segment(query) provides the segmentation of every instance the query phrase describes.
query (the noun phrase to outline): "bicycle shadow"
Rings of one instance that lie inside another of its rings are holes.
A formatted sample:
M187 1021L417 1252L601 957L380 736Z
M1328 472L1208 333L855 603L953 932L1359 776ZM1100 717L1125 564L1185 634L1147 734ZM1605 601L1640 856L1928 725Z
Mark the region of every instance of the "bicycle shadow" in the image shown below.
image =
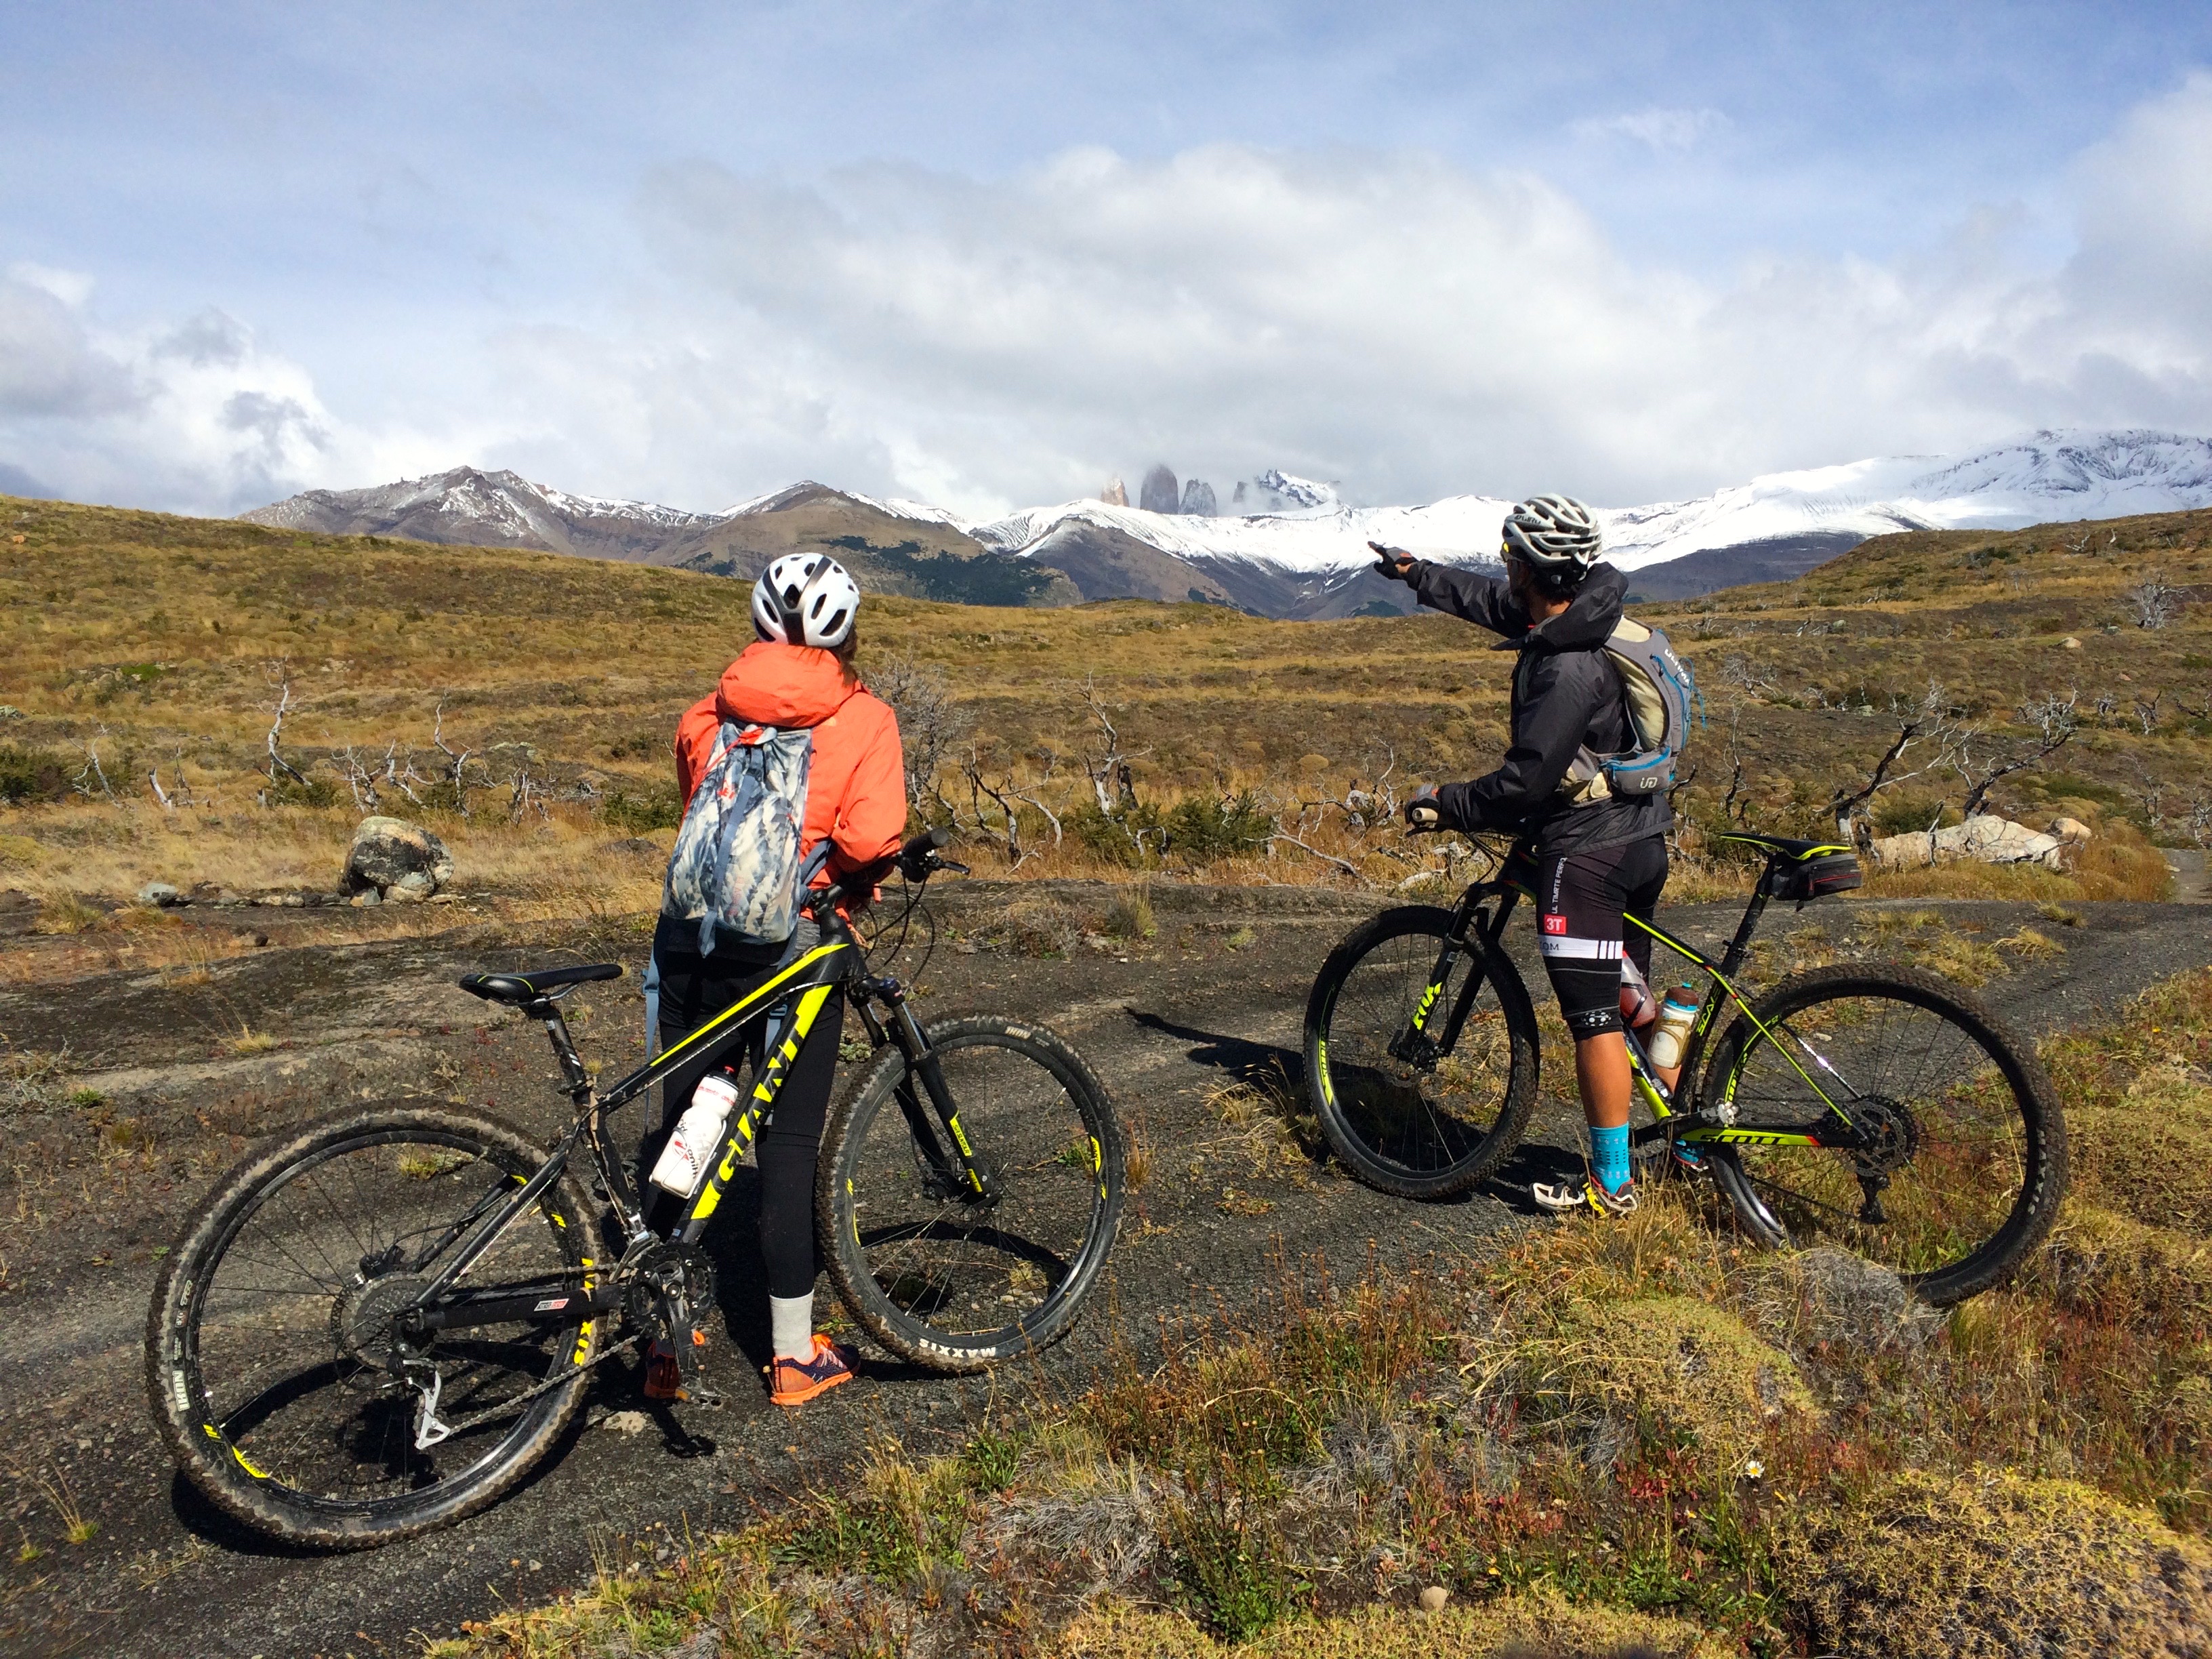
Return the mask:
M1133 1023L1149 1031L1194 1045L1185 1054L1191 1063L1219 1072L1234 1081L1268 1093L1276 1086L1287 1086L1303 1104L1306 1085L1303 1054L1281 1046L1180 1024L1159 1014L1131 1007L1124 1010ZM1580 1172L1584 1165L1578 1152L1524 1139L1488 1179L1462 1194L1429 1203L1459 1205L1486 1196L1519 1214L1533 1218L1545 1213L1535 1206L1529 1188L1536 1181L1556 1181ZM1327 1162L1331 1155L1325 1146L1313 1156L1316 1164Z

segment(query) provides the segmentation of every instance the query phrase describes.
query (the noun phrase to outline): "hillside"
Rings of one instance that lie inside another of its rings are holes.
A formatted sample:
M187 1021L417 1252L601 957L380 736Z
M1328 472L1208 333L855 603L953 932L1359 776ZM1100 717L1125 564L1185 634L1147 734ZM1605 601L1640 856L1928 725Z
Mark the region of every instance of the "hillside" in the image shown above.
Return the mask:
M436 780L465 748L474 819L448 828L516 873L665 813L668 732L750 634L744 585L692 572L512 550L457 548L0 498L0 786L10 884L118 894L149 878L248 884L317 878L382 772L378 799L413 811L391 777ZM1863 778L1897 733L1893 708L1924 703L1932 680L1957 768L1933 771L1875 799L1875 828L1906 828L1963 800L1971 780L2030 742L2027 705L2073 695L2079 730L2048 762L1998 780L1988 804L2029 818L2058 811L2130 822L2172 844L2204 833L2212 736L2212 615L2203 605L2211 513L2004 532L1919 532L1875 540L1794 581L1650 607L1698 668L1709 713L1679 805L1695 823L1823 830L1831 795ZM1082 760L1103 735L1080 695L1087 682L1116 727L1142 814L1196 802L1165 862L1230 879L1334 878L1335 869L1283 844L1261 859L1251 824L1219 805L1248 793L1255 812L1383 878L1389 847L1351 822L1373 813L1347 790L1482 770L1503 746L1507 687L1503 665L1465 625L1437 616L1270 623L1216 605L1123 603L986 610L879 594L863 617L863 665L879 680L903 662L951 696L933 781L969 827L1002 822L982 786L1016 789L1024 875L1125 860L1128 836L1097 820ZM270 786L268 736L281 682L290 689L279 748L310 784ZM2164 626L2138 627L2134 599L2163 583ZM551 842L509 822L570 826ZM156 766L173 811L159 806L147 775ZM451 800L416 789L449 819Z

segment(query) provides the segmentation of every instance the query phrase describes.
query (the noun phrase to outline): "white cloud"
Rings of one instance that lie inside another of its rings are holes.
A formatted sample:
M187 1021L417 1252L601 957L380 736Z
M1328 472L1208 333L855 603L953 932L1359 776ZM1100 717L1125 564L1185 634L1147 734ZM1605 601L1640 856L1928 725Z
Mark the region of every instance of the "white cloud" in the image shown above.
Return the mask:
M1663 155L1686 153L1706 137L1729 127L1728 117L1714 108L1691 109L1651 106L1638 111L1605 118L1591 118L1572 123L1570 130L1575 137L1587 140L1626 137Z
M1201 148L1154 162L1087 149L988 181L884 163L792 183L697 163L659 173L640 197L635 289L598 295L587 315L496 331L474 359L393 341L393 420L342 419L324 408L308 374L219 312L138 332L103 331L52 283L0 283L0 459L73 493L227 509L309 484L363 484L472 459L573 488L712 507L800 476L982 512L1094 492L1111 472L1133 480L1154 459L1218 483L1276 465L1371 502L1556 488L1618 505L1692 494L1762 471L1884 453L1956 451L2032 426L2148 424L2212 432L2212 83L2203 75L2130 112L2075 170L2078 246L2059 262L2029 263L2012 212L1978 215L1942 243L1897 259L1773 257L1717 280L1627 255L1567 193L1528 173L1470 171L1425 154ZM1655 119L1639 142L1671 142Z

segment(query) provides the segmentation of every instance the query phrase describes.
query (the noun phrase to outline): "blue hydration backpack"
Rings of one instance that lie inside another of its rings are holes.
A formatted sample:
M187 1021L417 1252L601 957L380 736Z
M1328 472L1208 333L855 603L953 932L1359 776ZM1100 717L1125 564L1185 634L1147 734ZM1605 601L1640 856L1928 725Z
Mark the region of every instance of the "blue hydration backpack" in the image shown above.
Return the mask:
M785 945L797 924L802 886L811 872L803 868L799 852L811 750L812 732L726 721L681 824L667 871L662 915L698 923L701 954L712 954L719 928L751 945Z
M1624 616L1602 647L1620 678L1636 748L1598 759L1600 767L1613 794L1632 797L1663 791L1674 784L1677 762L1687 741L1692 702L1697 696L1692 670L1677 655L1664 631Z
M1696 690L1692 669L1678 657L1663 631L1624 616L1601 647L1620 681L1635 747L1604 757L1581 747L1559 787L1574 806L1585 806L1616 797L1636 798L1666 790L1674 785L1677 763L1687 739Z

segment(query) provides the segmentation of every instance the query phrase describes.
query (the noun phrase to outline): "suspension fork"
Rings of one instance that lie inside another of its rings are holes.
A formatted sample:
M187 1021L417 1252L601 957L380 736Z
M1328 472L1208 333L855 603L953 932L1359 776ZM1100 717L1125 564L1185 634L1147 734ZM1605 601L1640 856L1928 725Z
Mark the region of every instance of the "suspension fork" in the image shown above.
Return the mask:
M1392 1056L1425 1070L1455 1047L1478 996L1484 976L1479 967L1470 973L1445 1013L1442 1035L1434 1035L1434 1021L1443 988L1459 956L1470 951L1470 940L1494 948L1519 897L1516 889L1485 884L1469 888L1455 909L1443 945L1433 966L1421 1000L1407 1028L1389 1045ZM1494 909L1484 910L1482 902L1494 896L1498 901Z
M902 984L889 975L863 982L856 1001L873 1045L896 1042L908 1064L894 1092L913 1138L935 1176L944 1183L945 1198L957 1193L994 1203L1002 1194L998 1177L976 1155L958 1119L958 1109L944 1079L941 1063L913 1013ZM879 1000L889 1012L888 1029L870 1004Z

